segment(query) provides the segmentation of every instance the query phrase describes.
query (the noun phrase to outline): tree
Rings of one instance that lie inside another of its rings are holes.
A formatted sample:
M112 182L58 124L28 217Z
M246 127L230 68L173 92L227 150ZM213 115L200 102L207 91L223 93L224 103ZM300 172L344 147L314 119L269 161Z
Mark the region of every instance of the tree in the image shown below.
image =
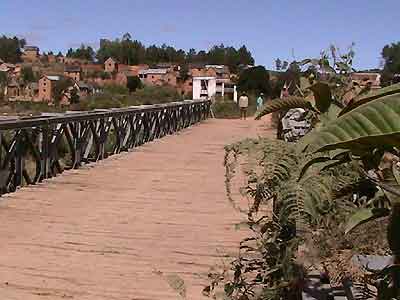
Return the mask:
M66 56L71 58L80 59L84 60L93 61L95 56L95 52L91 46L86 46L83 44L79 47L81 48L74 49L70 48L67 52Z
M262 92L266 95L270 95L271 89L269 79L270 79L269 72L262 66L259 66L247 69L241 72L238 82L238 89L241 91L252 92L257 94Z
M13 63L17 63L22 61L21 57L22 53L21 48L23 48L26 44L26 43L25 39L20 39L16 37L10 38L7 37L3 35L0 39L0 58L6 62Z
M251 52L247 49L245 45L244 45L238 50L239 60L239 64L246 65L254 65L255 61L253 57L252 56Z
M60 104L61 101L64 93L67 89L73 85L73 83L72 79L68 78L62 77L55 83L54 90L54 101L56 105Z
M282 69L282 62L279 58L275 60L275 62L276 70L279 71Z
M385 85L389 85L395 79L395 75L396 75L400 74L400 42L396 42L398 43L392 43L391 45L387 45L383 48L382 53L382 57L384 61L384 66L382 76L382 83Z
M128 88L130 93L134 92L139 88L143 85L142 84L140 78L137 76L130 76L128 77L127 78L127 88Z
M182 82L184 82L190 77L189 72L189 68L187 64L183 64L185 65L181 65L181 68L179 72L180 78Z
M34 82L36 81L36 77L32 69L32 67L28 66L22 68L21 73L22 78L25 83Z
M78 91L76 87L75 87L71 90L70 95L70 102L71 104L75 104L79 103L80 99L80 97Z
M254 64L254 58L244 45L239 49L232 47L227 47L223 44L214 46L208 51L202 50L197 52L194 48L186 52L182 49L177 49L171 46L164 44L160 46L154 45L146 47L138 40L132 40L130 34L124 34L121 39L110 40L104 39L100 40L100 46L96 56L98 60L102 63L110 57L115 58L119 63L131 65L144 63L152 65L162 62L183 64L194 63L204 63L226 65L235 73L241 64L245 65Z

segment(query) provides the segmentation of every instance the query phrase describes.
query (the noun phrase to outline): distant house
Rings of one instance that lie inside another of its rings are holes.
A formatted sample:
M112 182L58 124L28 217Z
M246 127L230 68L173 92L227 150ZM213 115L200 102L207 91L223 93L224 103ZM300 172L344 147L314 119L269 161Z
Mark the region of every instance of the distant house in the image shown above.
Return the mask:
M65 64L65 57L62 55L58 54L56 57L56 60L58 63Z
M359 72L358 72L350 74L353 81L362 87L365 87L369 85L372 89L379 89L381 86L381 74L379 73Z
M13 100L13 98L16 98L22 95L22 85L16 78L12 78L8 83L6 89L6 94L9 100Z
M74 86L79 90L79 94L81 98L84 98L90 95L93 91L93 87L85 82L81 81Z
M112 58L110 56L104 63L104 68L105 72L110 73L117 72L118 70L118 62Z
M55 84L60 80L60 76L51 76L45 75L39 80L39 84L38 101L42 102L46 102L48 103L53 102L54 98L54 92Z
M76 82L79 82L81 79L81 67L76 65L72 65L70 66L65 66L64 72L64 76L65 76L72 79Z
M48 54L47 57L48 62L51 64L53 64L57 62L57 59L55 55L53 54Z
M81 69L84 76L87 77L92 77L98 74L104 70L102 64L98 64L90 63L89 64L85 64L81 65Z
M80 66L84 64L88 63L88 61L83 59L74 58L70 57L64 57L63 62L66 65L76 65Z
M23 53L22 58L24 61L25 62L35 62L39 60L40 58L39 52L39 48L35 46L25 46L23 50L24 50Z
M237 93L236 86L228 79L223 79L215 77L209 76L198 76L193 78L193 89L192 91L193 99L213 99L217 97L234 100L236 103L237 99Z
M175 72L171 72L167 69L146 69L144 70L140 70L139 73L139 77L144 84L151 85L161 86L162 85L170 85L176 87L177 85L177 75Z
M197 77L193 77L193 99L210 99L216 96L216 77L214 77L208 76L210 77L202 76L195 76Z

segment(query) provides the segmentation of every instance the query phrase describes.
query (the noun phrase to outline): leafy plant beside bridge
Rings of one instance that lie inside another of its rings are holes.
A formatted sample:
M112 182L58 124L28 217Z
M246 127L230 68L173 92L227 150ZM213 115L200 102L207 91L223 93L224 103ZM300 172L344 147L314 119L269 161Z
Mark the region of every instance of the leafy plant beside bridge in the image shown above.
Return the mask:
M241 243L238 256L228 268L219 273L210 274L211 284L204 289L204 294L234 299L299 299L307 281L308 274L313 270L319 272L322 280L340 286L350 278L368 300L371 296L380 299L398 299L400 295L400 190L399 149L400 85L394 85L375 91L369 91L356 86L351 80L353 52L338 56L336 48L331 48L330 56L325 52L320 59L308 59L298 63L303 71L302 83L291 98L271 100L256 118L279 111L303 108L302 118L310 122L312 129L296 143L261 138L242 141L226 147L226 185L229 199L235 204L232 183L237 175L243 173L247 182L241 189L243 195L250 199L247 224L252 234ZM394 263L379 271L374 271L355 266L351 261L354 254L392 254Z

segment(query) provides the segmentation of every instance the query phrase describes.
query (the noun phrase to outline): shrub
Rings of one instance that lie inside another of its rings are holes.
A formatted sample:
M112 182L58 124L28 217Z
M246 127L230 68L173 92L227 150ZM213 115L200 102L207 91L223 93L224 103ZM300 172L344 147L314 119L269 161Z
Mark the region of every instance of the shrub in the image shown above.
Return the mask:
M113 84L109 84L104 87L104 91L107 93L114 95L127 95L129 92L128 88L124 86Z

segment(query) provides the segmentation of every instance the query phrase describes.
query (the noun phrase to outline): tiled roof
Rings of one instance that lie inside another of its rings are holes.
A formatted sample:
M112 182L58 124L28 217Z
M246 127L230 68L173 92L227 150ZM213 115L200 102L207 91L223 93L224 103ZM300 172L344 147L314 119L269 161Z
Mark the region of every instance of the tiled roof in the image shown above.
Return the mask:
M167 74L168 70L169 69L148 69L144 70L140 70L139 73L140 74L145 74L143 75L152 74Z
M81 67L80 66L72 65L70 66L65 66L65 72L79 72L81 71Z
M39 48L35 46L25 46L24 49L24 51L39 51Z

